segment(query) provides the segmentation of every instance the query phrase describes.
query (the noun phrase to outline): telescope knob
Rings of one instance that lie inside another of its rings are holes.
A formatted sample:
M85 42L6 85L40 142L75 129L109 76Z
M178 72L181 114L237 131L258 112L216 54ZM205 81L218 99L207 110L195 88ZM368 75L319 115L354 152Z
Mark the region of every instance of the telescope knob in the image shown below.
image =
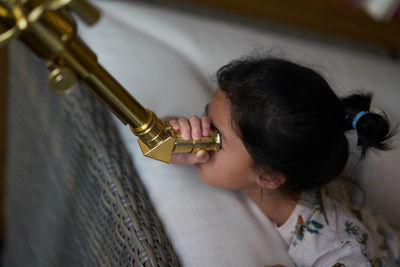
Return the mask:
M91 25L92 25L97 22L100 17L100 11L93 5L92 4L85 0L66 0L71 2L67 5L69 9L76 13L86 24Z
M77 77L75 73L69 69L64 67L54 67L51 71L48 77L48 84L51 90L56 93L59 94L65 94L70 93L73 89L77 87Z

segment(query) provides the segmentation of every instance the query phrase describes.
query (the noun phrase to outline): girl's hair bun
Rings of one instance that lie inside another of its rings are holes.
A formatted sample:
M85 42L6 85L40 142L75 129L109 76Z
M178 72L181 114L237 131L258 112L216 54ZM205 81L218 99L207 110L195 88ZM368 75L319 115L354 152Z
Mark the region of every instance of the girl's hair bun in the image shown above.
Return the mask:
M365 156L369 148L373 148L381 150L390 150L389 140L394 134L387 118L386 114L380 114L369 112L372 98L372 93L358 93L342 98L342 102L346 113L344 128L345 131L349 130L356 129L358 136L358 140L357 145L362 147L361 157ZM357 119L357 115L364 111L368 111L366 113Z

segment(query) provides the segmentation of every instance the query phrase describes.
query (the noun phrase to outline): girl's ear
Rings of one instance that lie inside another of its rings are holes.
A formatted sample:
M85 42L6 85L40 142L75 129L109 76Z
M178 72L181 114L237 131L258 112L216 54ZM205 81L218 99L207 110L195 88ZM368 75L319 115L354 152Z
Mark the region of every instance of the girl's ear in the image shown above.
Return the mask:
M257 185L261 187L261 188L270 189L276 189L283 184L286 180L286 176L280 172L278 171L272 170L268 169L270 170L265 170L260 174L257 176L256 181Z

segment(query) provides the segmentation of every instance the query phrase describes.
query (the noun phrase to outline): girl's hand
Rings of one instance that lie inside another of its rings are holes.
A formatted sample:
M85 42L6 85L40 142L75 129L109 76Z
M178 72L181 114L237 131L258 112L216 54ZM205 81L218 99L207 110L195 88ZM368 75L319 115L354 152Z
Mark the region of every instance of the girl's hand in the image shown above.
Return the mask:
M179 131L181 135L184 140L191 140L189 139L199 140L203 136L209 136L210 132L211 124L209 117L204 116L200 118L197 116L192 116L188 119L184 118L174 119L169 120L170 125L174 130ZM203 150L201 150L194 154L188 153L179 153L173 154L171 159L171 163L175 164L186 165L191 165L199 163L206 163L209 159L209 153Z

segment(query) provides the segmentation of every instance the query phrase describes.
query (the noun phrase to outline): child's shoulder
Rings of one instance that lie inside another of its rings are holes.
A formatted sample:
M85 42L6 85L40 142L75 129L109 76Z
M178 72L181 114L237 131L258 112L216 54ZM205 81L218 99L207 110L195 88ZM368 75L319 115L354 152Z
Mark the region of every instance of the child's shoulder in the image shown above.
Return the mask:
M290 217L284 225L278 228L279 231L289 247L289 253L295 262L306 266L310 266L317 263L321 263L321 266L333 266L338 263L349 265L360 266L364 263L368 266L375 261L383 261L383 259L377 257L377 247L374 241L373 235L361 220L361 213L353 210L351 205L343 198L334 198L329 196L324 188L307 192L303 192L299 201Z

